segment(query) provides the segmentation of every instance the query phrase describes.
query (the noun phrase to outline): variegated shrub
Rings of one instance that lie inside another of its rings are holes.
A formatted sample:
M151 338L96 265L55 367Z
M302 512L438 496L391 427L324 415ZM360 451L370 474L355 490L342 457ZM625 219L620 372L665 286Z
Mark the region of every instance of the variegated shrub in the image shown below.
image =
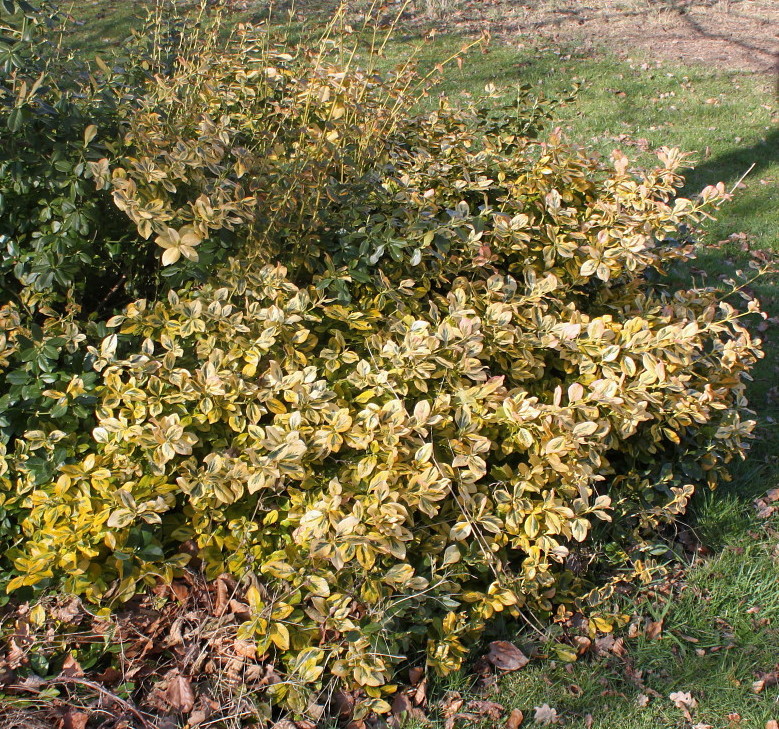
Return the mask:
M0 530L6 545L6 584L10 592L54 585L94 603L115 604L186 569L202 569L209 579L228 572L242 583L251 614L238 631L285 680L268 688L274 700L301 712L312 695L332 680L364 694L364 709L386 710L395 669L421 655L438 672L452 671L498 613L547 619L581 608L609 575L595 558L589 571L572 568L570 553L608 544L609 568L641 576L650 562L653 535L683 512L697 484L715 485L751 436L744 384L760 350L724 291L674 288L662 274L692 257L693 247L674 238L726 197L722 188L709 188L694 200L675 198L682 156L664 148L657 169L636 172L619 152L605 163L563 142L557 132L538 142L503 131L486 133L473 112L442 107L422 118L393 116L377 152L363 144L366 121L339 124L336 84L369 96L368 76L328 73L299 87L289 78L273 92L328 105L312 135L347 139L329 167L316 165L309 186L290 183L286 196L278 159L272 165L250 150L268 150L262 127L239 111L258 86L233 68L200 89L207 108L182 106L175 124L159 113L139 113L116 148L125 151L91 166L99 189L111 188L116 205L143 240L156 233L163 265L197 257L199 244L227 228L235 258L213 270L207 281L131 303L102 325L73 310L61 315L32 292L0 309L4 444L0 461ZM188 90L188 66L172 81L158 78L149 105ZM307 175L300 119L295 117L296 170ZM283 130L283 107L269 106Z

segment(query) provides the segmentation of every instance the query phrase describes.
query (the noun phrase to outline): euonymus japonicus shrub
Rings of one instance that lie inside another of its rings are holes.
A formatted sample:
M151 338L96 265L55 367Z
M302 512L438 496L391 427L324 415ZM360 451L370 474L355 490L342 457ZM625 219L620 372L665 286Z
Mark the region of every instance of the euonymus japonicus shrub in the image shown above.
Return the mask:
M134 301L103 323L94 312L49 305L46 292L24 282L0 311L4 417L0 470L4 579L8 592L58 588L98 604L115 604L186 569L201 569L209 579L228 572L243 583L251 614L238 631L285 680L269 689L275 701L299 711L331 680L364 693L364 709L387 710L394 669L424 653L432 670L451 672L498 615L546 618L583 608L603 580L594 558L589 572L571 565L572 551L609 554L610 568L645 575L656 534L682 514L696 486L726 479L728 461L743 454L751 431L743 382L761 352L723 291L673 288L662 276L694 255L675 235L725 198L724 190L710 187L694 200L676 198L682 155L664 148L656 169L636 171L619 152L606 162L564 142L556 132L539 141L479 124L479 114L446 106L420 117L401 106L402 94L371 75L323 64L321 57L282 55L247 44L235 55L189 57L146 80L134 106L117 113L117 136L102 143L110 154L85 167L97 194L109 195L128 236L155 256L161 293Z

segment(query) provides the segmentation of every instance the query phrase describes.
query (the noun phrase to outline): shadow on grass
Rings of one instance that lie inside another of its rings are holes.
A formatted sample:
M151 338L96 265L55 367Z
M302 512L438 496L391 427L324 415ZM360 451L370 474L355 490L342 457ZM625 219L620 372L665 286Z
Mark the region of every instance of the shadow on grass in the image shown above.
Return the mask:
M736 149L709 159L698 165L687 175L686 190L696 190L706 185L714 184L722 180L737 180L751 169L750 176L756 176L771 166L779 163L779 128L771 131L761 140L750 146Z

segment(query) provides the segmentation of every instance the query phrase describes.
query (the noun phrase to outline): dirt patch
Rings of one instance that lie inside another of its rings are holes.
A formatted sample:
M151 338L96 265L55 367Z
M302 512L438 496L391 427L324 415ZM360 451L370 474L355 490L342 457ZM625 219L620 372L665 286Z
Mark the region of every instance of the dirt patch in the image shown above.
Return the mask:
M689 0L673 0L666 2L655 0L589 0L541 0L521 4L507 0L450 0L436 23L441 31L479 32L487 29L495 36L508 41L575 44L582 50L608 49L621 55L638 53L654 60L709 66L722 69L779 75L779 3L774 0L716 0L712 2Z

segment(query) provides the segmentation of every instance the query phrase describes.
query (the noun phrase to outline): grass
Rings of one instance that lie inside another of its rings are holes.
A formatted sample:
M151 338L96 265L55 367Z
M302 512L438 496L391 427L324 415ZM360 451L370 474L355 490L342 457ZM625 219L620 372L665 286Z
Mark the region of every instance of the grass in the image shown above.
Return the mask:
M583 84L576 103L562 109L558 120L570 138L606 154L617 147L645 162L650 157L647 151L667 144L691 153L695 167L689 174L685 194L694 194L705 186L721 181L732 187L751 168L733 201L706 230L710 240L722 240L734 233L746 233L757 248L779 248L779 207L775 202L775 190L779 182L779 105L774 78L712 68L661 64L637 57L619 58L606 52L596 57L580 55L575 47L539 48L534 45L493 43L477 47L466 55L461 68L451 63L434 92L452 96L479 95L490 82L510 96L512 87L528 83L553 98L567 92L575 81ZM106 52L113 41L129 37L132 28L140 27L144 5L107 0L73 0L68 7L73 20L64 36L65 44L86 58ZM465 41L458 35L439 35L427 40L417 28L406 33L401 22L387 46L378 68L389 69L415 55L422 73L430 72L437 62L456 54ZM248 9L235 15L237 20L260 20L268 15L257 10L261 3L250 3ZM327 3L313 3L321 17L327 17ZM296 35L301 24L293 22L290 29ZM275 17L286 18L283 9Z
M521 708L532 726L533 707L546 703L556 708L565 726L622 729L705 726L721 729L764 727L768 720L779 718L779 689L774 686L755 694L751 686L760 671L769 672L779 665L779 595L776 520L758 521L750 500L776 484L777 414L768 394L774 381L776 362L770 355L758 371L751 398L759 409L760 439L752 457L737 469L733 484L714 494L698 494L690 516L691 527L711 552L690 565L681 581L669 583L668 594L649 588L621 608L642 619L656 620L663 615L663 632L654 640L642 633L626 642L626 655L593 655L568 665L548 659L535 661L522 671L504 677L493 699L508 708ZM778 250L779 214L775 191L779 182L779 112L773 79L718 69L658 64L642 58L619 58L605 52L596 58L579 56L575 48L540 48L495 44L467 55L461 68L453 64L435 93L478 95L489 82L509 92L512 86L529 82L554 98L578 79L583 85L576 102L560 110L560 123L570 137L607 154L617 146L646 162L651 149L665 144L693 152L697 162L684 191L690 194L722 179L730 188L753 166L733 200L704 232L710 242L743 232L752 247ZM137 10L130 2L73 2L70 12L80 22L65 34L65 43L84 55L99 53L114 40L124 38L137 20ZM387 47L381 63L386 69L416 53L423 72L461 47L463 38L440 35L424 43L418 34L403 35L402 27ZM739 252L734 243L715 251L704 252L699 264L713 278L737 265ZM472 678L464 672L438 685L434 695L451 691L470 692ZM674 691L690 691L698 703L688 719L667 696ZM759 289L774 310L772 283L768 282ZM649 697L648 705L639 705L641 696Z

